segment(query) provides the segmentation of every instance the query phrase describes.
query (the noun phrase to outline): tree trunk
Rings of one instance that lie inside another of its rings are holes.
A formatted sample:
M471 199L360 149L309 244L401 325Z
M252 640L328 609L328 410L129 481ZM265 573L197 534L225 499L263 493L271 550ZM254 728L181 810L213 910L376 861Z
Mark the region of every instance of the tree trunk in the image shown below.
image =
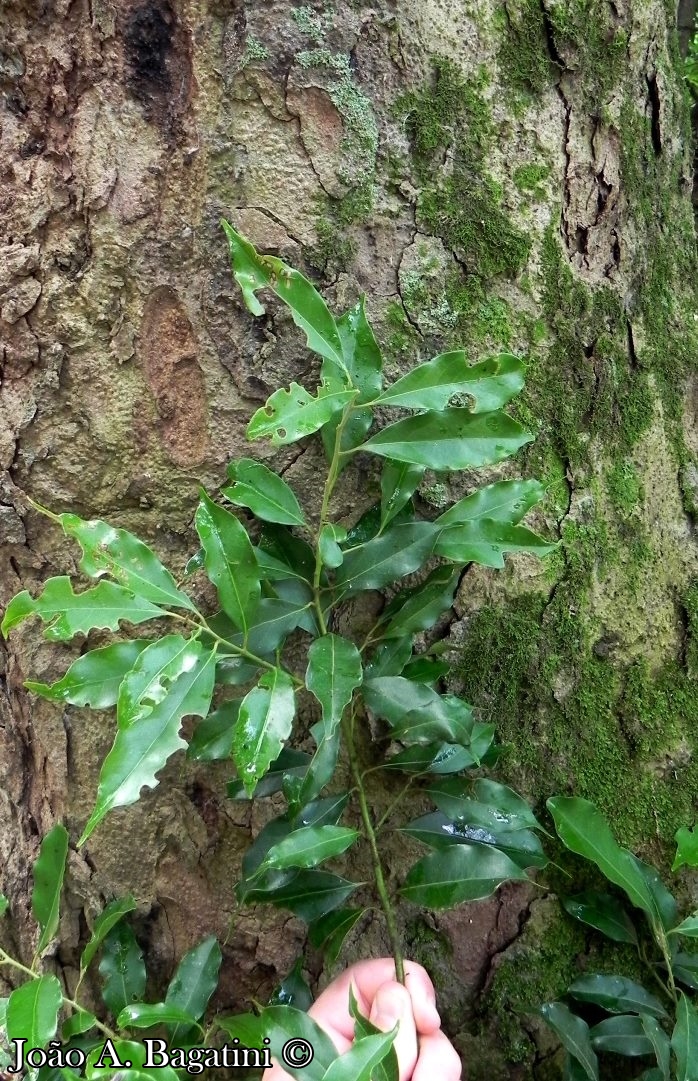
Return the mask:
M245 420L276 386L312 375L300 338L280 308L255 321L245 310L229 273L219 218L227 215L257 246L305 269L340 310L364 291L393 375L442 350L463 345L474 358L503 348L529 355L528 388L520 416L541 429L536 443L510 471L544 478L550 488L538 525L563 541L547 563L513 557L501 573L474 567L466 574L451 623L441 628L453 667L451 681L494 723L507 749L497 776L538 800L571 791L598 802L620 839L659 861L664 873L675 828L692 824L698 785L698 594L693 530L698 498L696 275L687 106L671 0L389 0L295 7L286 0L45 0L10 0L1 46L3 210L7 228L0 269L2 336L2 600L75 568L75 550L27 502L106 519L141 535L178 568L194 548L192 518L199 484L216 489L229 458L245 452ZM169 974L174 959L205 933L229 934L219 1005L231 1010L266 995L303 948L303 925L270 909L234 911L232 888L242 852L271 811L225 800L226 769L194 769L177 758L138 806L114 813L72 859L58 963L71 987L84 922L105 898L133 890L140 904L137 928L156 982ZM531 1019L510 1014L560 993L587 944L546 893L504 889L496 899L436 917L400 908L406 950L434 973L448 1030L455 1036L470 1078L531 1077L552 1046ZM31 625L5 643L0 729L0 867L14 913L12 935L27 953L30 870L40 837L59 819L77 836L89 812L114 722L28 697L22 681L57 679L79 647L47 645ZM469 479L431 476L420 497L436 508L463 493ZM277 457L292 483L312 487L318 459L297 452ZM386 948L377 922L355 951ZM363 476L355 486L355 506L373 497ZM405 849L395 841L394 883L404 867ZM310 954L307 971L319 978L323 958ZM391 792L376 786L374 805L387 804Z

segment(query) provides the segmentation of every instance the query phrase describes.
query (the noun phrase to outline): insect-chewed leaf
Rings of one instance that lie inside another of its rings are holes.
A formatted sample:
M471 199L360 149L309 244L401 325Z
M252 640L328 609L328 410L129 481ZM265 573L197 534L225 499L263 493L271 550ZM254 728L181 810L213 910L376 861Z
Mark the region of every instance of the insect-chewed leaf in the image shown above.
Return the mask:
M79 568L90 577L98 577L107 574L139 597L147 599L158 605L175 606L196 612L196 607L187 595L177 588L172 576L147 545L128 531L116 528L100 520L84 521L74 514L64 513L58 516L66 534L75 538L84 552Z
M145 990L146 980L146 970L142 952L129 925L119 921L109 932L104 940L103 952L99 967L99 973L103 980L102 996L106 1005L116 1017L127 1004L141 998Z
M43 1048L56 1033L59 1011L62 1005L62 996L60 984L56 976L52 974L27 981L11 993L8 1001L5 1022L7 1037L10 1041L24 1039L28 1048Z
M617 1014L629 1013L644 1014L660 1019L667 1018L667 1013L659 999L637 983L624 977L590 974L576 979L568 988L568 994L578 1001L597 1004L610 1013Z
M545 497L545 489L536 479L522 481L499 481L484 487L458 501L436 520L443 527L474 522L484 518L515 525L519 523L530 509Z
M452 907L463 902L477 900L490 896L506 880L527 880L526 874L517 864L502 852L484 847L454 845L446 849L431 853L412 867L401 890L401 894L414 903L440 909Z
M321 705L325 738L330 738L341 721L343 710L351 700L354 689L361 684L363 674L360 654L355 645L347 639L334 634L327 634L313 642L308 653L308 666L306 674L306 685Z
M435 554L457 563L475 562L485 566L501 569L504 565L504 555L510 553L530 553L541 558L558 548L558 544L551 544L526 527L484 518L447 528L440 533L434 548Z
M438 534L438 528L428 522L411 522L394 526L383 534L346 552L343 564L336 572L336 584L341 594L353 593L363 590L377 589L420 568L431 554Z
M674 872L684 866L694 867L698 867L698 831L694 829L690 830L685 827L680 827L675 834L675 840L677 843L677 851L671 868Z
M340 411L356 394L355 390L339 389L334 384L322 383L315 398L307 390L296 382L292 382L288 390L282 388L274 392L263 406L253 416L248 424L247 435L250 441L269 436L274 446L286 445L312 434L329 421L332 416Z
M116 899L108 904L95 920L90 938L83 951L80 962L80 968L82 972L86 971L98 950L113 927L122 920L123 916L130 912L135 910L137 906L135 900L131 895L120 899Z
M579 1063L589 1081L599 1081L599 1069L597 1057L593 1049L589 1027L582 1019L571 1013L568 1007L558 1001L541 1006L540 1013L559 1038L567 1052Z
M117 735L113 746L102 766L96 804L78 844L83 843L111 809L137 802L142 786L155 787L157 783L156 772L164 766L170 755L186 744L179 734L182 719L188 715L205 716L208 712L213 691L215 670L215 653L204 649L197 641L191 640L176 653L177 645L168 641L176 635L153 644L141 654L132 673L125 679L120 692ZM165 685L165 673L173 678Z
M147 640L138 639L130 641L117 643L88 652L75 660L61 679L51 685L28 681L24 684L28 689L51 700L66 702L76 706L89 706L94 709L108 708L117 702L119 687L125 675L130 671L141 652L151 643Z
M41 954L54 936L58 928L60 900L68 850L68 831L61 825L57 823L42 840L39 856L34 865L33 872L34 885L32 893L32 912L40 927L41 933L37 949L37 956Z
M266 521L295 526L305 526L305 520L302 510L293 491L283 479L260 462L244 458L235 460L228 465L228 476L234 482L232 486L221 489L226 498L235 505L247 507L259 518Z
M614 941L637 944L637 933L625 909L618 899L609 894L596 891L589 891L575 896L561 899L563 906L570 915L582 922L593 927Z
M299 871L289 882L277 888L272 892L259 892L253 888L246 893L245 899L249 904L260 899L280 907L287 908L306 922L310 923L341 905L360 885L326 871L312 869Z
M675 902L658 880L657 872L651 882L647 874L652 869L645 866L628 850L618 845L606 821L594 805L588 801L577 797L555 797L547 801L547 806L553 817L558 834L568 849L594 862L609 881L623 889L633 904L642 909L648 917L652 926L658 930L670 929L672 912L676 910Z
M343 853L355 842L359 835L357 831L351 828L331 825L303 827L293 832L271 847L265 857L262 865L274 869L303 868L313 868L325 860Z
M441 696L426 685L413 683L402 676L366 680L363 686L363 696L366 704L376 715L390 722L396 736L406 742L428 743L436 740L466 745L471 737L473 719L471 707L464 702L452 696Z
M258 685L247 694L241 703L234 731L232 753L241 780L250 796L261 776L266 773L271 763L278 757L284 742L290 734L295 713L295 698L291 676L281 668L276 668L261 677Z
M524 366L521 360L511 354L500 354L470 366L464 351L453 351L438 356L414 369L382 392L377 400L380 404L420 410L444 410L454 395L464 394L473 399L472 413L493 412L510 401L521 391L524 384Z
M364 295L357 303L338 320L336 325L341 341L345 365L352 385L359 390L355 403L357 407L345 421L342 432L341 450L346 451L352 449L362 442L371 426L372 420L372 410L359 408L361 404L375 397L381 386L382 359L379 347L366 316ZM336 413L322 429L322 439L329 460L333 455L339 418ZM322 378L343 382L343 372L335 368L331 363L323 365Z
M96 586L77 594L73 592L71 581L67 575L48 579L41 594L34 599L27 591L22 591L11 600L7 608L0 629L4 635L30 615L37 614L46 625L44 637L53 641L68 640L78 633L86 634L94 628L118 630L121 619L137 624L165 615L164 611L148 600L137 596L130 590L108 581L102 581Z
M308 929L309 942L317 949L321 950L328 963L333 964L337 957L344 941L352 929L367 910L359 908L349 908L335 910L311 923Z
M216 504L202 490L195 517L195 524L205 552L205 565L208 576L216 587L222 608L243 634L247 633L259 603L260 593L259 571L251 543L245 529L236 517Z
M381 475L381 519L380 523L383 528L405 507L417 488L425 472L425 467L404 462L397 462L387 458L384 463Z
M449 408L439 412L428 412L402 420L383 428L358 449L402 461L442 471L471 469L499 462L513 454L522 446L535 438L509 416L501 412L474 414L463 408Z
M382 634L383 638L409 636L433 626L439 617L451 607L461 572L449 566L442 566L434 569L421 584L397 596L387 607L382 617L389 620Z
M222 957L221 949L215 936L211 935L205 938L196 946L185 953L179 963L166 992L165 1004L179 1009L197 1021L204 1015L208 1003L218 984L218 978ZM171 1046L181 1046L180 1040L186 1043L187 1028L186 1024L173 1024L169 1032L169 1042Z
M260 255L249 241L242 236L225 220L220 223L227 237L233 273L242 290L245 303L253 315L263 315L265 310L255 295L258 290L265 287L271 288L289 308L294 321L306 334L308 346L317 353L331 361L341 370L346 368L338 328L322 297L306 278L296 270L287 266L278 258Z

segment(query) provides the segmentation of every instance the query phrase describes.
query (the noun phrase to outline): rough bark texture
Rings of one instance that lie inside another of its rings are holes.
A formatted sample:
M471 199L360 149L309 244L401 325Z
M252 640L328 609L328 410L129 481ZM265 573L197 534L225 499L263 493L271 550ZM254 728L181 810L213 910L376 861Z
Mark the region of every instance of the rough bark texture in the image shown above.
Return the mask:
M695 268L687 105L677 70L674 7L659 0L387 0L295 7L287 0L46 0L8 0L0 45L2 212L6 225L0 264L2 355L0 533L3 545L2 598L75 568L75 553L26 500L108 519L146 537L176 567L190 554L197 486L219 484L227 459L242 451L245 419L273 388L314 371L289 320L273 303L261 321L247 315L229 275L218 219L225 214L260 247L307 269L340 309L365 290L393 375L449 345L466 344L474 357L503 346L530 354L529 388L520 415L541 427L539 440L512 470L544 477L550 492L538 524L564 540L560 553L545 565L513 558L504 572L468 571L449 627L454 686L466 693L509 745L499 775L537 799L565 790L593 799L610 815L619 838L664 863L676 826L692 823L698 784L698 598L694 525L698 494ZM85 919L112 893L133 890L140 903L138 927L157 985L183 950L206 932L229 933L219 1004L230 1009L265 995L302 948L302 924L266 910L233 912L232 889L242 852L271 811L224 800L226 770L195 770L176 760L137 807L112 815L80 855L73 854L58 962L70 986ZM434 971L446 1024L463 1052L469 1079L560 1076L553 1041L529 1018L511 1012L561 992L571 972L600 962L597 944L561 919L556 900L510 889L492 901L435 918L401 907L406 950ZM15 944L28 951L29 870L40 837L57 818L78 831L88 815L113 721L28 698L22 680L56 678L76 650L45 645L29 626L5 644L0 719L0 867L13 907ZM276 459L298 490L311 488L319 466L315 450ZM430 476L420 496L435 507L464 491L468 481ZM372 473L346 482L345 506L371 499ZM356 952L386 949L379 922L366 929ZM411 850L392 840L391 875L396 882ZM378 808L392 797L377 785L370 797ZM310 956L309 971L319 977L323 960Z

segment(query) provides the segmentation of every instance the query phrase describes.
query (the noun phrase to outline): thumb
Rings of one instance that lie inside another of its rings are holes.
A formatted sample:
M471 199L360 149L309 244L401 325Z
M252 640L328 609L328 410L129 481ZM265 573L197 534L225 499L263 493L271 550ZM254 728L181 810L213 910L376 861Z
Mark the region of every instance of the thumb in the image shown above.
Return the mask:
M375 1027L383 1031L390 1031L397 1023L399 1027L394 1044L399 1066L399 1081L409 1081L416 1065L418 1050L416 1029L409 992L400 984L393 980L380 986L375 995L369 1018Z

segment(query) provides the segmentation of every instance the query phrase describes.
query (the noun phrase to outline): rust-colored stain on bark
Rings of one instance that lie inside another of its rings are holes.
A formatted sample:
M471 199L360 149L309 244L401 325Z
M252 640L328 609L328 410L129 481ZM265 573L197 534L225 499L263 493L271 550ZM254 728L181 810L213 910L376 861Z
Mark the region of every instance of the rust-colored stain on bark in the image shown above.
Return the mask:
M161 419L160 433L167 452L173 463L181 467L201 462L205 458L209 443L207 424L207 407L203 375L198 363L198 348L193 329L183 305L174 291L168 287L159 287L148 297L141 326L139 351L148 384L154 397L158 414Z

